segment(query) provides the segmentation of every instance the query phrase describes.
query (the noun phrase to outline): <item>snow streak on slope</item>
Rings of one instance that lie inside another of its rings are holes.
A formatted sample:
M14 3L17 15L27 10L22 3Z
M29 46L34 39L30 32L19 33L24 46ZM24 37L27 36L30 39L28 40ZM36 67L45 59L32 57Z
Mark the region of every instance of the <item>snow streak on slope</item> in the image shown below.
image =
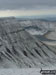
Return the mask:
M34 68L39 67L39 68L47 66L52 66L53 64L53 67L56 63L56 48L51 46L49 46L43 43L36 37L28 33L25 29L26 28L23 28L14 18L14 21L10 21L10 19L8 23L8 20L6 24L4 24L4 21L0 21L1 25L0 23L0 68Z

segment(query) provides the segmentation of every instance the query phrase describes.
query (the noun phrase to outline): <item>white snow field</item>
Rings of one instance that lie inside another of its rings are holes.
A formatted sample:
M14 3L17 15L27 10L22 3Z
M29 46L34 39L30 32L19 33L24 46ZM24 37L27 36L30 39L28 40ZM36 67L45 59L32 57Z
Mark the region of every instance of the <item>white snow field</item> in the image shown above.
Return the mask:
M41 68L26 68L18 69L14 69L10 68L12 69L0 69L0 75L42 75L40 72ZM56 67L50 66L52 67L47 67L41 69L43 70L56 70Z
M0 71L0 75L41 75L40 70L41 69L1 69Z

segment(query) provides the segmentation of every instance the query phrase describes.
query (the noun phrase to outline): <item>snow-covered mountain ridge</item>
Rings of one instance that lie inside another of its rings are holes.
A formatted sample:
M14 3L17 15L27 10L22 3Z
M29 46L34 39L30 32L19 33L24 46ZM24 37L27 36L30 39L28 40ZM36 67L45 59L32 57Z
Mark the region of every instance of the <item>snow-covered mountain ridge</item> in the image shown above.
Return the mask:
M56 47L54 46L50 46L43 43L40 39L35 36L36 35L42 35L41 33L43 33L43 35L48 31L52 31L55 27L54 27L56 23L56 22L52 23L54 22L50 23L52 22L48 22L37 20L27 20L21 21L15 18L5 18L7 19L3 18L5 19L0 19L0 68L36 68L40 67L39 68L48 66L52 66L56 65ZM38 34L36 34L32 35L32 33L36 32L34 31L39 32L40 30L40 33ZM32 30L35 32L29 33L32 32L28 30ZM48 26L51 25L51 27Z

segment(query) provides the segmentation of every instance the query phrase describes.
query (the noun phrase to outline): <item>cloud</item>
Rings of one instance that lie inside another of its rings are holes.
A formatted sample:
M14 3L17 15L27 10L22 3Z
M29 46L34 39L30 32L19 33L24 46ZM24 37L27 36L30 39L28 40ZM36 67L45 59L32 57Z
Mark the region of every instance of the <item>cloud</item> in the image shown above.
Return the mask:
M56 0L0 0L0 10L11 9L9 10L20 9L40 9L38 8L43 9L48 8L46 9L56 7Z
M39 15L44 15L48 14L51 15L49 14L54 15L55 14L56 16L56 0L0 0L0 17L11 16L26 16Z

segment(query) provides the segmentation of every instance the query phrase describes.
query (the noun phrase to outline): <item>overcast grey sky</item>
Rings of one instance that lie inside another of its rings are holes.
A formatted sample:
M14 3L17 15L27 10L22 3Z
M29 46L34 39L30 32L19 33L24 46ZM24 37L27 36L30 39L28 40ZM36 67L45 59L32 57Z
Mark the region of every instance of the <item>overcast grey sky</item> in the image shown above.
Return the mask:
M29 9L27 10L32 9L47 9L52 8L50 9L55 8L56 8L56 0L0 0L0 10L2 10L7 9L5 10L10 9L8 10L14 9L12 10L17 9L22 9L20 10L25 9Z

